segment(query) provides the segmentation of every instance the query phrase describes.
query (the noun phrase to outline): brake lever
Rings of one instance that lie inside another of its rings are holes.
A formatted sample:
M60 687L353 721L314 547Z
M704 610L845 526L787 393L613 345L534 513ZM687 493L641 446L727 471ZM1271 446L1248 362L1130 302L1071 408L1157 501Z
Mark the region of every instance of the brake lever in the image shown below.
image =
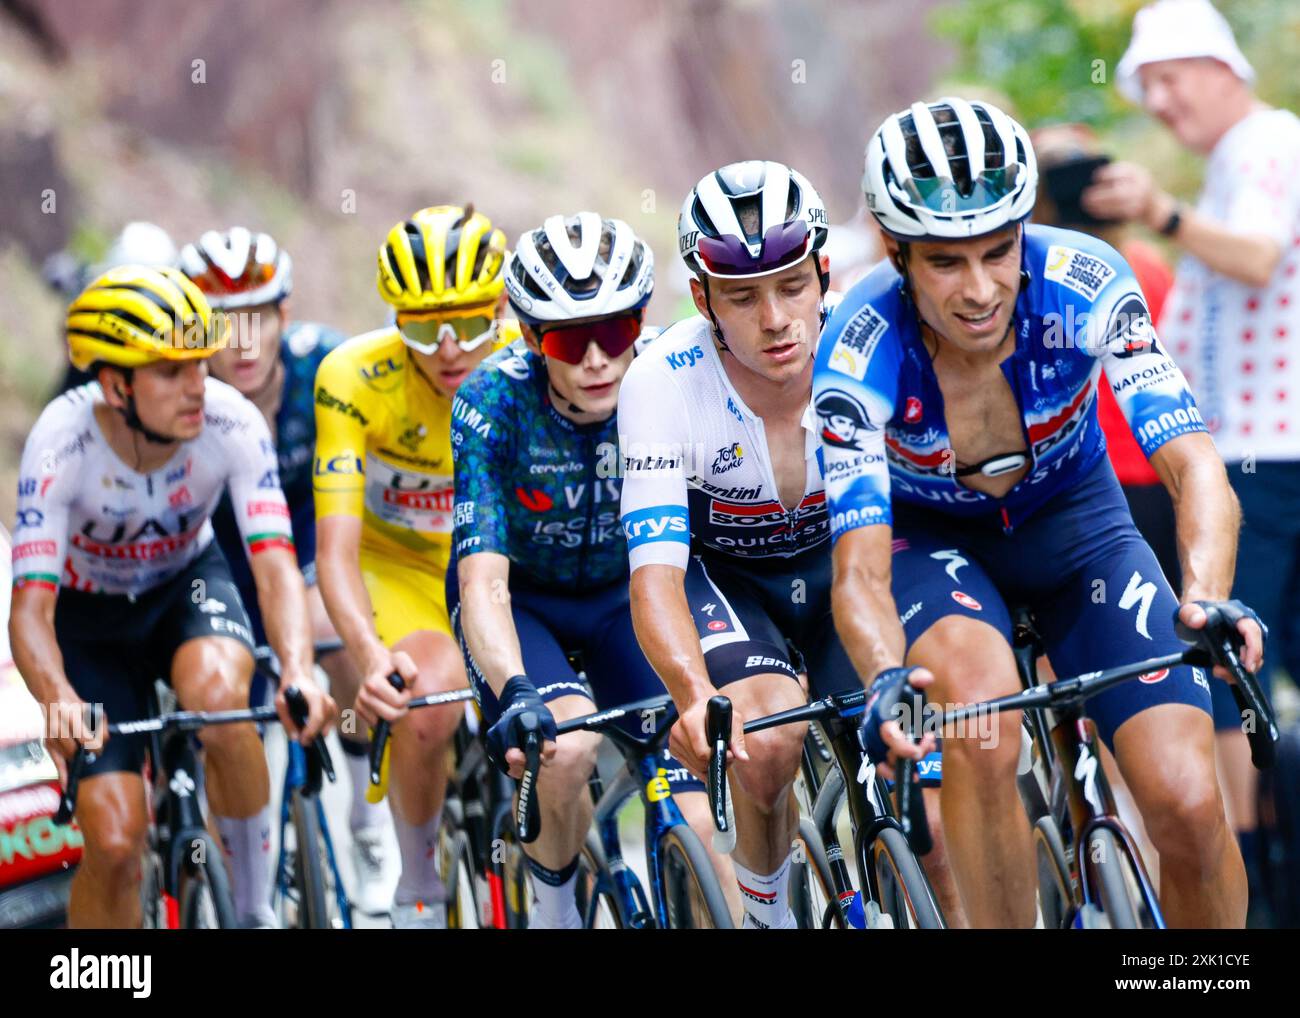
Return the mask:
M716 831L713 837L713 848L720 854L729 854L734 850L736 842L734 815L727 787L727 759L730 743L733 715L732 703L726 696L714 695L706 704L706 735L711 747L708 774L708 790L711 810Z
M299 732L303 729L309 719L309 711L305 696L297 686L291 686L285 689L286 702L289 710L290 716ZM335 782L336 776L330 755L323 736L318 736L306 749L317 765L331 783ZM315 786L312 791L319 791L319 780L311 782Z
M372 786L379 786L381 782L381 775L382 763L391 732L390 723L381 718L377 722L373 730L370 757L370 782ZM405 689L405 684L400 674L395 670L387 676L387 680L394 689L400 692Z
M540 764L542 742L539 719L533 711L526 711L519 717L519 725L525 732L523 749L525 757L525 769L519 783L516 810L516 825L520 842L527 844L536 840L540 833L540 813L536 795L536 785Z

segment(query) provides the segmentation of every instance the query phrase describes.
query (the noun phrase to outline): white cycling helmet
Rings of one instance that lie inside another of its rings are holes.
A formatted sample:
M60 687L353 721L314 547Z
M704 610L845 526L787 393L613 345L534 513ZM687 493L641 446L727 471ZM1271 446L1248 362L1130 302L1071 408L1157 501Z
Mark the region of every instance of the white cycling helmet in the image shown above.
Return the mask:
M1026 130L1008 115L987 102L945 97L933 103L914 103L909 109L887 117L867 144L863 184L867 205L884 231L901 241L965 239L989 234L1026 218L1034 208L1038 165Z
M686 197L678 219L679 251L690 271L697 275L737 278L761 276L780 271L823 247L829 232L825 204L807 179L787 165L770 161L751 160L726 165L702 178ZM752 231L742 226L742 212L751 221Z
M276 303L288 296L292 289L292 263L288 254L280 248L269 234L252 232L242 227L234 227L224 232L207 231L194 243L185 245L180 254L180 268L204 293L213 309L227 310Z
M643 308L649 302L654 282L654 262L651 248L622 220L605 218L588 210L566 218L557 214L546 219L542 227L521 234L504 273L509 302L520 320L531 325L610 315Z

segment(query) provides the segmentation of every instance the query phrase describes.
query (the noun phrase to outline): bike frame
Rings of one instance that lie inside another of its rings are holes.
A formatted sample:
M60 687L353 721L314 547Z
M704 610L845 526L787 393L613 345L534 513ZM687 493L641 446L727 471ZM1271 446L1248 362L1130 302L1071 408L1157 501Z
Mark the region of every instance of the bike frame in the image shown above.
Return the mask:
M296 790L303 790L317 814L326 848L328 862L334 879L334 894L345 929L352 929L351 906L346 893L338 865L333 841L319 794L320 787L320 774L312 774L311 762L302 746L289 738L280 814L280 839L275 882L272 892L274 901L287 892L289 859L286 849L286 833L292 822L291 815L292 794Z
M1095 867L1086 850L1097 828L1109 829L1133 861L1143 899L1158 930L1166 927L1155 891L1134 840L1118 816L1118 810L1100 760L1095 726L1079 706L1054 711L1047 708L1032 708L1024 713L1031 718L1030 728L1050 761L1054 787L1050 791L1050 811L1064 838L1070 839L1073 884L1078 890L1072 903L1074 913L1087 904L1100 907ZM1024 609L1016 612L1015 628L1016 658L1025 689L1041 687L1035 662L1042 651L1041 639Z

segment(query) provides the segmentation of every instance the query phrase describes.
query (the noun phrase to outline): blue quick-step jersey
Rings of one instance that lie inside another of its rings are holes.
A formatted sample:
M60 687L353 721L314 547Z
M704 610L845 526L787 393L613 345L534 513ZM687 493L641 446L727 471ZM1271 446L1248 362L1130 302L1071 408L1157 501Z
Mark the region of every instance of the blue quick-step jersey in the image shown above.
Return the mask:
M1096 414L1096 384L1103 368L1135 437L1147 458L1173 437L1206 430L1184 377L1157 340L1142 293L1127 263L1111 246L1082 233L1032 225L1024 229L1022 266L1027 278L1018 297L1013 320L1015 351L1000 364L1021 411L1026 445L1033 461L1029 471L1002 499L968 488L957 480L939 384L897 270L885 262L849 291L832 314L821 337L814 374L814 404L820 429L833 539L855 527L892 522L890 498L962 517L1000 512L1008 530L1029 516L1050 497L1077 484L1105 455L1105 441Z
M579 592L627 577L627 552L618 518L620 494L616 418L582 427L565 418L551 406L545 363L520 340L488 357L459 388L452 405L452 446L455 469L454 549L457 559L480 552L496 552L510 558L512 578L553 590Z

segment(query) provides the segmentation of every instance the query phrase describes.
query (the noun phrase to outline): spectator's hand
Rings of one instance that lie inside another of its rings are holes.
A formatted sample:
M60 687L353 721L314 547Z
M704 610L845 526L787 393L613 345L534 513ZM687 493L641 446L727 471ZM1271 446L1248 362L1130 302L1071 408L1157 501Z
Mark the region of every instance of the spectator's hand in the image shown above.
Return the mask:
M1165 225L1175 206L1174 199L1159 188L1148 170L1138 164L1125 162L1114 162L1099 168L1093 178L1093 183L1080 195L1083 209L1096 218L1127 222L1138 221L1157 231Z

